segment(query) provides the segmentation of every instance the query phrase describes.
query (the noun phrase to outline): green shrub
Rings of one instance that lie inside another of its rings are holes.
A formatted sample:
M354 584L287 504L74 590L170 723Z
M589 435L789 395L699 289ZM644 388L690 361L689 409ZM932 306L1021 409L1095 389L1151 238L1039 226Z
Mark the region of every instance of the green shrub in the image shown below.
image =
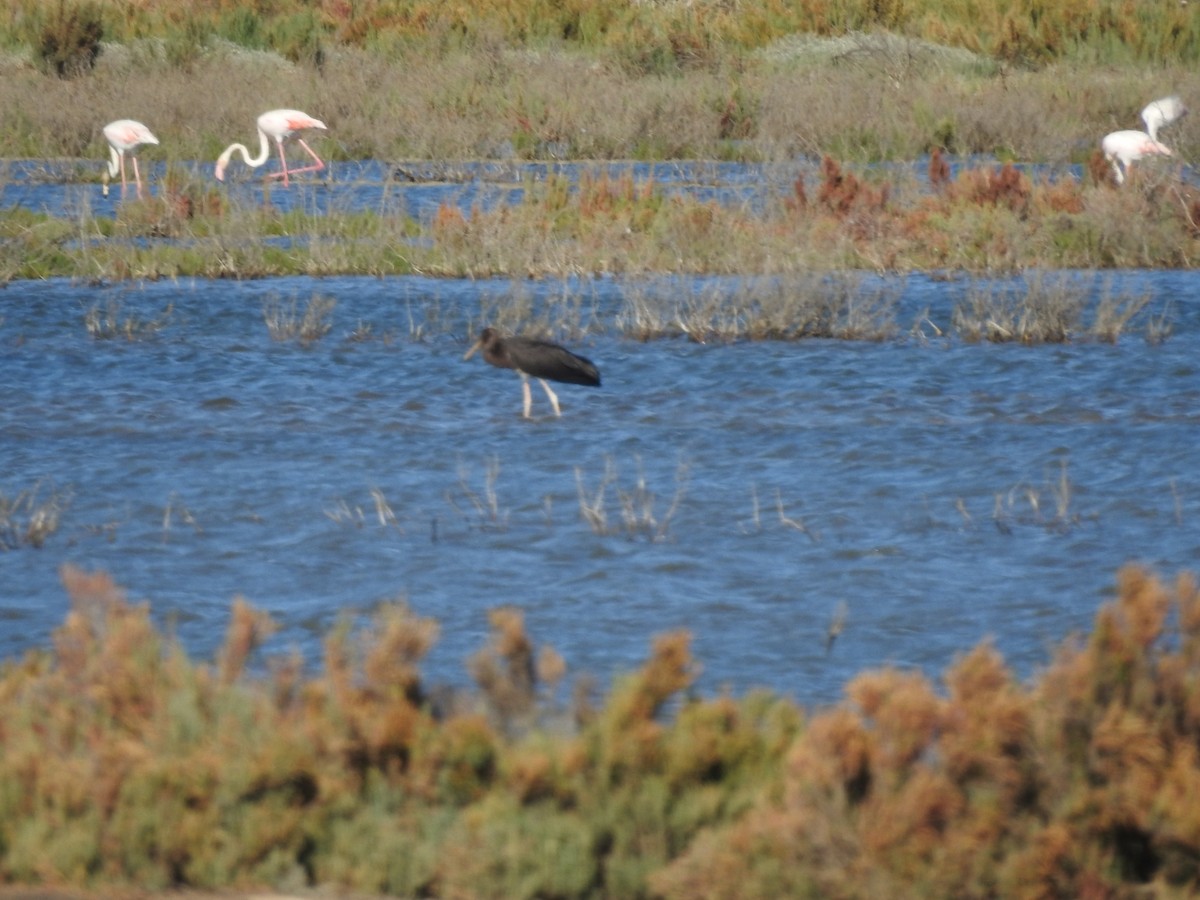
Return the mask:
M75 4L60 0L58 6L41 27L37 48L39 57L44 68L62 78L78 77L92 70L99 55L104 34L104 26L100 6L94 2Z

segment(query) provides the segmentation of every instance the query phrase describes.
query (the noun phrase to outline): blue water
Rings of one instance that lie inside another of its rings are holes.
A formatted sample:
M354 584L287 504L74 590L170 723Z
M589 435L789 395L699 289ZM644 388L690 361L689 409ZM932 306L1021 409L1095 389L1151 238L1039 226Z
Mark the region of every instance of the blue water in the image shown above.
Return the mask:
M980 640L993 640L1022 678L1032 675L1066 634L1087 629L1122 563L1140 561L1168 575L1200 564L1200 273L1139 271L1083 281L1099 293L1148 295L1151 303L1120 342L1029 346L966 343L952 333L951 312L970 284L921 276L867 281L899 297L898 334L890 340L699 344L680 339L640 342L624 338L618 324L628 297L747 289L737 280L537 283L395 277L132 283L14 282L0 291L0 496L59 497L62 522L43 547L0 551L0 658L45 646L69 607L57 573L63 563L108 571L196 656L208 656L220 644L235 595L270 612L281 626L265 653L299 651L317 667L322 638L342 615L366 617L380 602L400 598L441 625L440 639L422 667L427 683L467 684L466 659L486 642L488 608L509 603L524 609L530 635L562 653L572 674L607 680L645 660L655 633L691 630L703 689L770 687L807 703L832 702L855 672L889 663L937 674ZM463 354L481 323L513 293L550 309L582 298L589 330L569 342L602 370L602 389L560 386L561 419L534 385L534 419L522 420L520 380ZM372 204L396 192L410 213L517 187L499 180L381 187L379 174L271 193L271 202ZM24 182L10 171L0 201L58 212L99 201L97 185ZM303 310L315 294L334 302L328 334L308 344L272 338L263 309ZM680 189L733 191L737 202L756 202L761 182L710 166L680 177ZM92 337L85 322L98 311L131 326L136 339ZM1171 326L1164 342L1143 339L1151 317ZM842 608L846 626L830 649L825 634ZM584 515L580 494L604 516L603 526ZM241 180L230 191L261 192L259 181Z
M1200 562L1200 326L1194 273L1126 273L1125 288L1152 292L1152 308L1169 311L1174 333L1160 344L1131 335L1114 345L1089 342L1037 347L964 343L954 338L708 344L629 341L611 329L573 343L604 373L600 390L561 385L562 418L555 419L535 385L533 420L520 418L520 380L464 354L482 296L533 290L550 299L585 289L597 298L598 318L620 306L624 283L529 286L403 278L154 283L94 287L62 281L11 284L0 293L0 492L9 498L32 488L65 501L61 527L43 546L0 553L0 656L44 646L68 607L56 570L64 563L107 570L199 656L219 645L235 595L269 611L282 626L266 652L300 650L315 666L322 637L342 614L366 614L381 601L398 598L441 623L441 638L423 668L428 682L466 683L465 659L486 640L488 607L520 605L533 638L557 648L573 671L606 679L644 660L653 634L685 627L693 633L705 688L767 686L807 702L830 702L853 672L887 663L937 673L976 642L991 638L1022 676L1033 673L1056 641L1089 625L1122 563L1136 559L1169 574ZM329 334L309 344L271 339L263 306L305 306L315 293L335 301ZM894 287L945 327L959 284L914 277ZM90 337L84 318L91 308L112 309L117 322L163 320L134 339ZM593 504L605 478L602 534L581 513L580 484ZM841 603L847 612L844 630L828 654L824 636ZM421 311L437 309L440 332L418 335ZM395 517L379 519L373 489Z
M265 170L252 170L234 163L222 188L236 201L247 203L268 202L281 210L299 209L312 214L364 210L382 213L403 212L427 222L444 202L468 209L519 200L525 188L559 176L574 184L583 176L612 178L631 177L639 185L651 185L666 196L685 195L704 202L712 201L760 212L792 196L795 179L802 177L812 192L820 182L820 160L800 159L790 162L752 165L714 161L628 162L486 162L438 163L423 161L388 163L373 161L331 163L318 175L304 175L287 188L262 178L263 171L276 171L273 159ZM19 207L58 216L115 214L122 196L119 183L104 198L99 183L105 160L27 161L0 161L0 208ZM895 179L923 183L927 174L928 160L886 166ZM1080 178L1080 166L1023 166L1038 179ZM149 194L154 194L167 169L148 152L141 164ZM217 188L210 163L175 163L196 178ZM953 162L953 172L961 165L992 166L994 161L980 158Z

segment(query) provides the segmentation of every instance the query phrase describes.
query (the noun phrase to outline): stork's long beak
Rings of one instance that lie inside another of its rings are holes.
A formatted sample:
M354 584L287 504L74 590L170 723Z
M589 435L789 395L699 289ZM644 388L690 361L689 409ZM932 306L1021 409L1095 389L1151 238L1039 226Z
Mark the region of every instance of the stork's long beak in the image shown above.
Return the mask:
M470 358L482 345L482 340L477 340L464 355L463 358L465 360Z

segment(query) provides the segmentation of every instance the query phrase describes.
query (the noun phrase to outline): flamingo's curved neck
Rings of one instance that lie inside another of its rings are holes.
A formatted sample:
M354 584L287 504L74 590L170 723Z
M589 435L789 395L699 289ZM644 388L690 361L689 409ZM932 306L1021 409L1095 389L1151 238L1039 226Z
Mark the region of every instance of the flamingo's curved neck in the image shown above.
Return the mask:
M260 151L257 157L251 158L247 147L240 143L236 143L227 148L221 156L220 161L222 165L228 161L235 151L240 152L245 163L253 169L263 165L270 156L270 142L267 134L260 128L258 132L260 139Z
M110 178L115 178L118 174L120 166L120 155L115 147L110 147L110 160L108 164L108 174Z

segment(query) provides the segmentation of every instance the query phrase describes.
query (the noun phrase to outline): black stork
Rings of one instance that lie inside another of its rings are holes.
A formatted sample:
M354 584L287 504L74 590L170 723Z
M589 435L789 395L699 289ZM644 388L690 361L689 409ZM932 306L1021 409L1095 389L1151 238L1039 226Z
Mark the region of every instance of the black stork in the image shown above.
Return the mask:
M600 373L591 361L551 342L527 337L503 337L492 327L483 328L479 338L464 356L465 361L481 348L485 361L496 367L515 369L522 379L524 403L523 412L525 419L530 417L532 398L528 378L537 378L548 396L556 416L561 415L557 397L546 380L589 386L601 386Z

